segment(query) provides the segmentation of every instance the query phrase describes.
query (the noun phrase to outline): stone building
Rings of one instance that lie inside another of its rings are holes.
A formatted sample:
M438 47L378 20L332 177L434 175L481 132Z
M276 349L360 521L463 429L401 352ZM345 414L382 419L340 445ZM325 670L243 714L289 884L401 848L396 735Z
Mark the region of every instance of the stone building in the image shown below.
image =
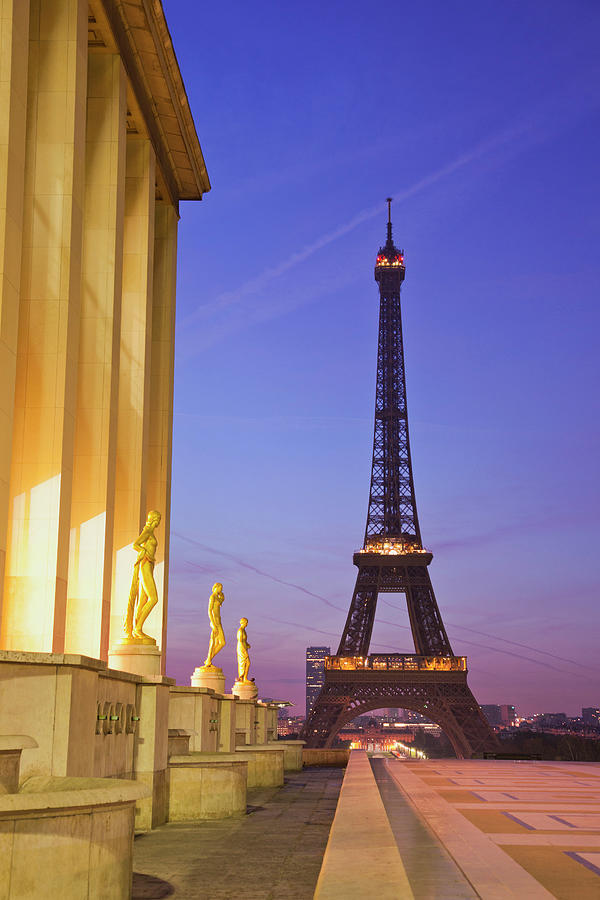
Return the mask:
M132 543L149 508L163 513L155 572L160 604L147 624L160 649L165 646L171 458L176 251L180 200L199 200L211 187L160 0L3 0L0 16L0 571L0 648L5 650L79 654L106 661L110 647L120 632L131 580Z
M283 785L283 769L301 767L301 742L277 745L277 705L229 694L204 686L177 686L165 673L171 465L177 229L180 200L199 200L211 187L160 0L4 0L0 5L0 897L21 900L42 894L64 900L125 900L131 892L133 835L167 822L244 815L247 787ZM150 509L162 513L154 568L147 542L140 557L132 547ZM147 620L138 617L135 633L124 634L123 621L129 603L147 610L139 579L148 588L153 577L158 600Z

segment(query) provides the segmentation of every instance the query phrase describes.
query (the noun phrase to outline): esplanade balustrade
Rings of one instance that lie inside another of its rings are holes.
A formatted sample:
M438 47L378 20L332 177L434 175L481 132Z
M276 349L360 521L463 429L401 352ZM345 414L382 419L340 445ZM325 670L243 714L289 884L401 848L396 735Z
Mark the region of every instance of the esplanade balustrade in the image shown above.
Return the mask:
M467 658L463 656L426 656L414 654L377 654L364 657L356 656L330 656L325 658L325 668L329 670L358 670L363 669L388 671L392 670L411 671L467 671Z

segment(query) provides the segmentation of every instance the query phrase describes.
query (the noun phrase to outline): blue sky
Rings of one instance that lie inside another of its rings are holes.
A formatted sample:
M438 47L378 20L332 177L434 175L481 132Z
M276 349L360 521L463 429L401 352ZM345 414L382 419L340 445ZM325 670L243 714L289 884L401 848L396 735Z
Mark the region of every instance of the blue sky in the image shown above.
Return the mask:
M411 442L423 542L435 552L430 573L455 652L469 655L470 683L480 702L514 702L520 711L559 710L574 714L583 705L600 705L598 647L598 393L600 146L600 8L596 2L493 2L269 3L198 4L189 0L163 0L213 187L202 202L181 206L179 257L168 668L183 684L205 656L208 638L206 603L214 580L224 583L223 618L229 642L218 658L231 682L235 672L235 632L240 615L248 617L253 673L263 696L289 697L304 712L304 648L313 643L337 646L354 586L353 550L361 544L366 516L372 443L378 303L372 264L385 235L385 196L393 196L394 237L406 254L406 278L402 293ZM402 598L381 598L372 649L412 651Z

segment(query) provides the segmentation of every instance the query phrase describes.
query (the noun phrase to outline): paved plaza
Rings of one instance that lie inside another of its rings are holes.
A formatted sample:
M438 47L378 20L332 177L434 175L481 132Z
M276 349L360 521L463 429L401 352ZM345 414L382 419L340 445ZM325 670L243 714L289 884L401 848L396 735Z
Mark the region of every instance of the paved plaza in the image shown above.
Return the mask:
M426 825L462 871L478 897L521 898L553 897L563 900L597 900L600 896L600 764L568 762L449 760L417 762L386 760L379 764L408 797ZM454 878L456 894L426 894L420 889L418 870L398 845L415 897L469 896ZM438 859L440 872L448 863Z
M384 851L372 818L372 841L360 839L360 847L352 849L352 816L367 822L372 814L367 796L358 802L348 792L343 817L349 817L348 850L339 837L348 823L336 818L337 839L328 848L329 859L349 873L356 870L341 894L322 885L322 897L424 900L544 900L597 900L600 896L600 764L556 762L457 760L406 761L382 758L370 760L374 777L361 790L380 795L393 837ZM286 777L285 787L250 791L247 817L221 821L166 825L136 839L133 900L155 900L170 896L195 900L312 900L338 800L344 769L312 767ZM403 877L389 883L393 863ZM361 771L355 762L353 779Z
M169 896L194 900L230 900L237 897L246 900L310 900L313 896L345 769L313 767L298 773L288 773L283 788L256 789L248 792L249 814L243 818L163 826L135 839L133 900L156 900Z

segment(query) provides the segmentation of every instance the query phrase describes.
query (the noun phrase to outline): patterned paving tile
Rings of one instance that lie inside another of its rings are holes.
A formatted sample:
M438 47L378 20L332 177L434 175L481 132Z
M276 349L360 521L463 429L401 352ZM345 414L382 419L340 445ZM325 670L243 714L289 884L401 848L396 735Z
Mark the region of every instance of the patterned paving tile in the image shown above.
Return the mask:
M581 863L588 869L600 877L600 852L567 852L567 856L568 856ZM600 884L599 886L599 892L600 890Z
M600 900L600 764L494 761L427 761L411 765L409 777L416 776L424 787L417 789L412 781L413 801L422 805L425 813L435 809L440 822L444 814L434 804L442 802L465 820L465 844L474 833L466 830L474 826L490 844L506 854L553 896L562 900ZM456 846L456 833L440 838ZM485 845L480 843L479 864Z
M546 804L574 800L580 803L589 803L597 806L600 801L600 797L593 793L579 790L553 790L553 786L549 784L546 790L529 791L515 790L510 792L479 790L476 793L477 798L484 801L500 801L504 800L513 801L538 802Z
M504 815L524 825L529 830L545 830L562 831L566 829L577 830L600 830L600 813L580 814L533 813L522 812L514 813L505 812Z

